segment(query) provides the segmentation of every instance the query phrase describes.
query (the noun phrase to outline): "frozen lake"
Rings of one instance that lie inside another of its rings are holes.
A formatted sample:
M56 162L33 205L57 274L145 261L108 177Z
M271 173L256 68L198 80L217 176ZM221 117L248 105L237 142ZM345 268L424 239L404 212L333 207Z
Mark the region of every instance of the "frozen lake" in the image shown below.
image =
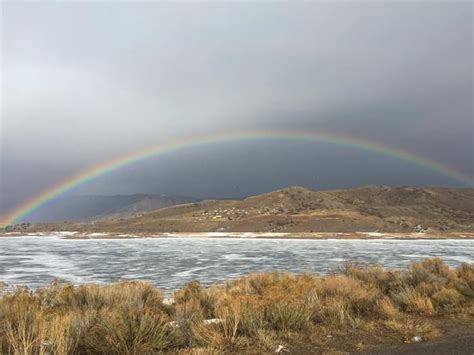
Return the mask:
M32 287L42 286L57 278L77 284L90 282L103 283L134 279L147 280L168 291L178 288L190 280L197 279L206 284L253 272L277 270L296 272L312 271L322 273L337 269L345 260L363 264L378 263L391 268L402 268L413 262L429 257L440 256L453 267L462 262L474 262L474 240L317 240L188 238L152 239L74 240L55 237L0 237L0 280L10 285L26 284Z

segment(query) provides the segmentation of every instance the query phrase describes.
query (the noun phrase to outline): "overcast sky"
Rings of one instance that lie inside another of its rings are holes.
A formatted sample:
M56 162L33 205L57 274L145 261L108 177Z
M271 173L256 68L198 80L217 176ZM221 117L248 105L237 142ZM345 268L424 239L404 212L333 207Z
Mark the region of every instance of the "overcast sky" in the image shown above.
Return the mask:
M4 212L39 192L93 164L145 147L187 136L223 132L262 130L281 130L328 131L381 142L448 164L467 174L473 175L473 45L472 2L391 2L339 2L271 2L193 3L149 2L139 3L107 2L2 2L1 208ZM74 192L105 194L145 192L178 194L200 197L238 197L295 184L316 188L346 187L369 184L407 185L411 184L460 185L457 181L422 167L378 154L325 144L269 141L249 144L228 143L189 150L135 164L104 177Z

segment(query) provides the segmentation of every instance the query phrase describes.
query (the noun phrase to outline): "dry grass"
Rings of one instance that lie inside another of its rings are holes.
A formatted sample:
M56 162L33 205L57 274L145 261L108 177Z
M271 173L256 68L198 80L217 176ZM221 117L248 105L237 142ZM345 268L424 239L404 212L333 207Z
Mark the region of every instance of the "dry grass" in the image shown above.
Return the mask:
M173 294L174 305L163 305L163 293L148 283L136 282L119 283L106 286L86 285L75 287L68 284L53 283L47 287L33 291L23 288L3 292L0 298L0 353L11 354L145 354L161 352L180 352L192 354L213 354L222 351L235 351L272 352L280 345L290 347L295 344L311 342L322 349L339 350L336 342L330 348L325 334L367 334L381 341L408 341L417 334L427 340L441 335L433 320L445 317L474 317L474 264L463 264L455 269L450 268L440 259L428 259L403 271L386 271L381 266L361 267L346 265L339 273L326 276L273 273L252 274L231 282L204 288L197 282L190 283ZM344 350L358 350L361 346L359 337Z

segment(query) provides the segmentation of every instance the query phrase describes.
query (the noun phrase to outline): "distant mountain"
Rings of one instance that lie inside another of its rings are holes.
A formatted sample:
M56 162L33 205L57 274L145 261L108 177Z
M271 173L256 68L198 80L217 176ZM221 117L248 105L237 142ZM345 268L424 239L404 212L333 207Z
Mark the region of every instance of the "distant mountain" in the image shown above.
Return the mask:
M410 187L368 186L344 190L316 191L300 187L292 187L239 200L209 200L174 206L123 218L110 219L84 224L73 223L34 225L26 228L32 230L75 230L89 232L149 233L166 232L201 232L222 231L245 232L288 232L292 233L305 232L413 232L474 231L474 188ZM151 209L158 205L144 202L147 198L140 198L142 202L124 203L123 207L115 204L113 209L104 209L103 213L108 214L135 211L133 206ZM176 198L166 202L172 204L191 202L185 199L180 200ZM161 207L165 206L160 196L156 202Z
M131 216L146 212L176 205L200 201L197 199L188 197L148 194L135 194L131 195L117 195L105 196L99 195L69 196L53 202L37 211L31 218L31 222L48 222L71 221L87 221L119 217Z

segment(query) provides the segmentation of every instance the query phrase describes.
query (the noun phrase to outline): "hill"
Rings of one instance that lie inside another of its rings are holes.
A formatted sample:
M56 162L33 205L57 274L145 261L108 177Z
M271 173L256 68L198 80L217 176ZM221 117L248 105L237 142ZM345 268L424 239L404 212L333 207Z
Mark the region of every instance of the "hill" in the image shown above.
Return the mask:
M307 232L399 232L448 231L453 232L474 231L474 188L409 187L369 186L344 190L316 191L300 187L292 187L240 200L209 200L184 204L125 218L115 218L89 223L73 223L24 226L27 230L74 230L86 232L137 233L182 232L286 232L290 233Z

